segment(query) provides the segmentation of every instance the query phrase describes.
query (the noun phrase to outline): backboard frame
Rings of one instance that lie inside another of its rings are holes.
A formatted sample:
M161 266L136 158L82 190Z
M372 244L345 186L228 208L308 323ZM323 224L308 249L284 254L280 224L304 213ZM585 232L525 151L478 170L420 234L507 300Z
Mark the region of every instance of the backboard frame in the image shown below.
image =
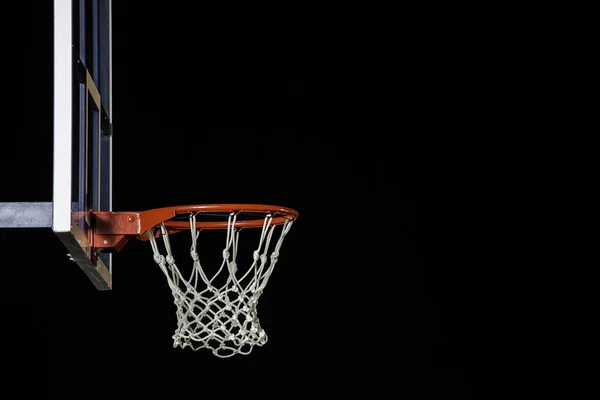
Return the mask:
M91 211L112 211L112 39L111 0L54 0L54 151L52 229L65 245L72 260L78 263L98 290L112 290L112 254L100 252L92 246L92 226Z

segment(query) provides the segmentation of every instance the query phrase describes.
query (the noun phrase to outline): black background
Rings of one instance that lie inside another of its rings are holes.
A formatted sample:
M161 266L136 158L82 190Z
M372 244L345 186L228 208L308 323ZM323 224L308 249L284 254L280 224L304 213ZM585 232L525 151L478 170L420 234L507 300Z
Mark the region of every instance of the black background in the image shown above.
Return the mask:
M113 210L139 210L181 204L208 203L262 203L293 207L301 213L284 244L278 264L259 305L259 316L270 340L247 356L218 360L210 352L172 349L171 337L176 323L171 295L146 242L132 242L114 256L113 291L98 292L77 265L69 261L60 241L48 230L1 230L0 249L3 277L2 309L3 363L12 372L2 378L19 390L34 391L56 398L92 396L167 394L172 397L201 396L205 394L304 395L355 393L375 395L412 389L466 396L463 347L457 316L460 296L449 288L456 277L443 266L430 265L426 256L433 223L426 219L431 201L423 196L425 171L416 137L423 134L418 127L418 98L408 106L400 102L399 71L385 69L389 46L378 47L364 26L308 19L305 15L262 22L253 17L194 12L186 7L148 6L142 9L130 2L115 2L113 9ZM52 201L52 4L26 8L27 29L23 30L27 78L20 87L22 129L7 138L9 152L3 152L2 166L5 171L0 201ZM185 252L179 262L188 262Z

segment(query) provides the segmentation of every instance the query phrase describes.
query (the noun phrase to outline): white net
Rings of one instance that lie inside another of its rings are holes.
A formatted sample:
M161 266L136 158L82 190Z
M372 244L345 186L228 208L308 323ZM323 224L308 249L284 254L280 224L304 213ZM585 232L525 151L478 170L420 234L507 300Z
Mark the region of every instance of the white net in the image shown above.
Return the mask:
M167 230L164 224L159 225L166 255L162 255L153 230L147 231L154 255L154 259L166 277L176 305L177 327L173 336L173 347L189 348L196 350L204 348L212 350L213 354L219 357L228 357L238 354L249 354L255 345L262 346L267 342L267 335L260 325L257 313L258 300L263 291L276 264L283 241L293 223L291 219L280 225L272 224L273 217L270 213L265 216L259 241L253 253L253 261L245 269L236 263L240 230L235 228L237 214L231 213L228 218L226 242L222 252L223 259L216 273L209 277L201 265L197 251L197 243L200 230L196 228L196 214L190 214L190 227L192 242L190 253L193 260L193 268L189 278L185 279L175 263ZM272 240L277 227L281 227L277 240Z

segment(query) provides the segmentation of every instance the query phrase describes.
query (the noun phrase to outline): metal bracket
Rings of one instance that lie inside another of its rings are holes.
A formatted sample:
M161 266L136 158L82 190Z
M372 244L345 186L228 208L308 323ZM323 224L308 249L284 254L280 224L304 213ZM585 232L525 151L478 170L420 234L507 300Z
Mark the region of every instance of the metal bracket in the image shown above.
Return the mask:
M175 216L175 212L171 209L165 209L163 210L147 212L121 212L99 211L92 211L92 230L93 234L92 243L92 248L103 249L113 249L119 252L123 246L132 239L146 240L147 239L143 234L150 229L162 222Z

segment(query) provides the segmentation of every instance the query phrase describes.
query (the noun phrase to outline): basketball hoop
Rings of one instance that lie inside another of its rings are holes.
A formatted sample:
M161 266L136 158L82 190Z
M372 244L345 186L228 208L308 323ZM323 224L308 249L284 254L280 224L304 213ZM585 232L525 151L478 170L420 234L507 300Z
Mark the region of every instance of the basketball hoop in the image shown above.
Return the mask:
M154 260L165 276L176 306L177 327L173 336L173 347L189 348L196 350L204 348L212 350L214 355L225 358L238 354L249 354L256 345L263 346L268 338L258 319L257 305L278 260L283 241L299 214L296 210L276 206L248 204L209 204L161 208L139 213L94 212L97 224L94 235L94 242L108 247L109 242L118 250L132 237L150 242ZM227 232L221 251L220 264L214 274L208 274L201 264L198 249L199 234L202 230L213 231L218 230ZM191 274L186 277L176 265L170 235L189 229L191 240L189 253L192 260ZM244 265L237 264L241 231L247 229L260 229L260 234L255 243L251 261ZM125 230L132 233L119 233Z

